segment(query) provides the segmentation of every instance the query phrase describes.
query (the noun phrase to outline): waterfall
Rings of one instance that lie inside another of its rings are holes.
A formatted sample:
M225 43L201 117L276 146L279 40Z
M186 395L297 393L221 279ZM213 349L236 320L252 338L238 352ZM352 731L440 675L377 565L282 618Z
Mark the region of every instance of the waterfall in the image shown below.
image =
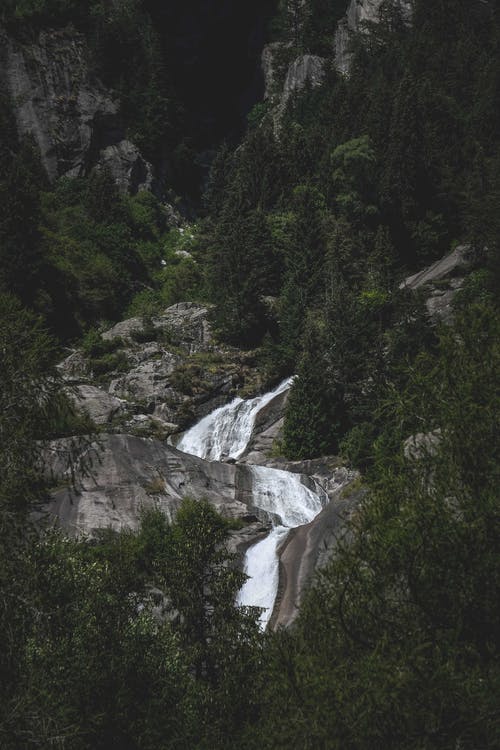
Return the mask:
M248 577L238 594L236 602L237 606L254 606L262 609L259 621L262 630L267 626L273 610L279 583L279 559L276 551L279 545L289 532L288 528L281 526L275 526L271 532L265 539L249 548L245 556L244 571Z
M252 477L252 494L254 503L258 508L279 517L281 525L291 528L308 523L320 512L324 504L317 493L308 488L301 480L301 475L285 471L262 466L250 466Z
M244 400L240 398L236 398L230 403L217 409L202 419L185 433L177 445L178 450L212 461L220 460L224 458L238 459L245 450L251 437L257 414L267 404L290 387L293 378L289 378L281 383L275 390L256 398Z
M262 628L266 627L272 613L277 593L279 581L279 559L277 550L291 528L308 523L314 519L328 500L326 493L319 487L315 493L301 481L301 475L285 471L262 466L251 466L252 484L252 495L255 506L268 513L275 519L273 529L265 539L249 548L245 556L244 571L249 577L238 594L237 604L241 606L255 606L264 608L259 620Z
M311 522L321 510L328 500L326 493L317 486L314 491L304 484L301 475L268 467L252 465L247 467L251 477L251 489L253 505L268 514L273 522L273 529L265 539L251 546L245 554L244 570L248 577L237 597L237 606L257 606L263 609L260 619L261 628L265 628L272 614L279 583L279 559L277 550L291 528ZM187 431L177 445L177 449L210 461L217 461L223 458L239 458L245 451L251 438L256 418L260 410L277 396L289 388L293 378L284 381L274 390L262 396L245 400L237 398L227 405L217 409L208 415Z

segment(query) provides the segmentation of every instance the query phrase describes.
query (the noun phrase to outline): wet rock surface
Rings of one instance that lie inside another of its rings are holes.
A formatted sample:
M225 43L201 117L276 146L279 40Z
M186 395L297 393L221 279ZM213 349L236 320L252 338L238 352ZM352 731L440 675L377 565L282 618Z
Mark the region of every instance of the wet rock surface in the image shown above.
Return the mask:
M318 516L310 523L291 530L279 551L280 561L280 583L270 625L274 629L290 626L297 617L303 596L317 569L325 565L334 554L339 544L348 540L348 523L359 506L367 491L362 488L349 493L348 485L338 486L328 504Z

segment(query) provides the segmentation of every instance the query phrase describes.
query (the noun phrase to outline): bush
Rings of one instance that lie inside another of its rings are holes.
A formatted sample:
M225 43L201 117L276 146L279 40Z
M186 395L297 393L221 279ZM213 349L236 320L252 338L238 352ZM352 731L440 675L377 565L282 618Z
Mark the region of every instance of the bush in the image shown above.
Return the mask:
M116 337L112 339L104 339L101 333L96 329L92 327L85 335L81 343L82 349L85 355L92 359L96 359L108 354L115 352L119 348L124 345L123 339L120 337Z
M90 365L92 372L95 377L99 378L112 372L121 372L126 371L128 364L128 360L125 352L120 351L107 354L97 358L90 360Z
M343 439L340 444L340 453L342 457L349 465L358 469L364 471L368 468L371 462L373 450L372 448L375 435L375 428L373 424L364 422L351 429Z

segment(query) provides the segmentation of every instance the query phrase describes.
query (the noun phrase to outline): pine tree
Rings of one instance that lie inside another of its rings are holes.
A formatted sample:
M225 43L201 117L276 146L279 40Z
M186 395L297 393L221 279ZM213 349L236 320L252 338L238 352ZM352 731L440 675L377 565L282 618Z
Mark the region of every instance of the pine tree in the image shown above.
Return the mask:
M336 452L339 444L339 439L345 432L347 421L347 413L343 396L343 385L339 380L333 381L327 349L324 326L321 322L309 319L304 335L304 351L299 364L298 373L291 390L286 410L284 428L284 450L286 455L294 459L311 458Z

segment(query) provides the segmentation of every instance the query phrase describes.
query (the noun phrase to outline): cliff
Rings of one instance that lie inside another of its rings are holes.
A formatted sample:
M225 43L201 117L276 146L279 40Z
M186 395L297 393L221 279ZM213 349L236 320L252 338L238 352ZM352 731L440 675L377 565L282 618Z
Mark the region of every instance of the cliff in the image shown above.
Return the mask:
M93 73L88 48L84 36L71 27L60 29L45 29L40 31L34 41L19 41L1 31L3 84L10 94L19 135L31 134L39 148L42 163L51 181L61 176L74 177L86 176L94 167L107 166L121 191L134 193L142 189L151 189L153 177L151 165L144 159L135 145L126 139L120 117L120 104L113 92L106 88Z
M302 90L306 84L314 88L322 84L327 64L331 62L337 71L343 75L349 75L352 58L351 47L353 35L360 33L365 33L371 24L379 23L383 10L388 5L382 0L350 0L344 16L340 20L331 39L331 54L326 57L309 54L307 48L303 54L298 55L289 63L281 87L279 81L277 57L292 45L285 42L274 42L266 45L262 53L261 64L265 84L264 99L270 101L275 107L274 113L276 120L280 118L291 95ZM399 13L404 23L411 23L413 8L413 0L394 0L393 6L395 11Z
M379 22L382 9L385 4L383 0L350 0L346 13L338 24L333 43L334 51L335 66L338 71L346 76L349 72L352 58L350 47L352 36L357 33L364 32L369 24ZM404 22L410 23L412 14L412 0L394 0L394 8L399 11Z

